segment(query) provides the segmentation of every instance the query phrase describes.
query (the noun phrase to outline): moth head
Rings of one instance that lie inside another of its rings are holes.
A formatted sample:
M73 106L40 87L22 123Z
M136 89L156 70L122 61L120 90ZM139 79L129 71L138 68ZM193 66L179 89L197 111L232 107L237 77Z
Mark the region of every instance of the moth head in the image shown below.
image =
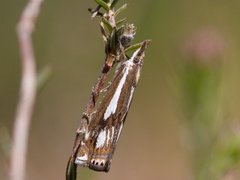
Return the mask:
M145 55L145 50L147 46L151 41L149 40L144 40L146 41L142 42L141 47L135 51L132 57L133 58L133 62L137 64L140 63L142 63L143 59Z

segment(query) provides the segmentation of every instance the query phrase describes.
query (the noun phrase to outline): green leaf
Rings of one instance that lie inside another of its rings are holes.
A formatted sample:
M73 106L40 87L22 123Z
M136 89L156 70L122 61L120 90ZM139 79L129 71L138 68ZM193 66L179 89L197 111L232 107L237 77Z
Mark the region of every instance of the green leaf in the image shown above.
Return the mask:
M114 54L116 54L116 52L119 48L119 41L118 30L117 32L116 28L114 28L110 36L109 41L108 47L108 51Z
M106 26L110 33L113 31L113 28L109 21L104 17L102 17L102 21L105 26Z
M114 29L111 34L110 41L110 48L111 52L115 52L116 51L117 43L116 44L117 40L117 34L115 29Z
M66 180L76 180L77 176L77 166L74 162L73 157L70 157L70 158L67 165L66 174Z
M117 35L118 37L122 36L125 30L125 26L123 25L117 28Z
M124 50L125 52L134 51L142 46L143 43L141 43L143 42L132 45L128 47Z
M116 26L118 27L120 25L125 21L126 21L126 18L124 18L116 22Z
M105 9L107 11L111 10L110 9L109 5L105 2L102 0L95 0L95 2Z
M115 16L116 16L126 9L127 8L127 4L122 5L119 9L118 8L115 12Z
M112 0L112 2L110 6L111 6L111 8L115 7L115 6L119 0Z

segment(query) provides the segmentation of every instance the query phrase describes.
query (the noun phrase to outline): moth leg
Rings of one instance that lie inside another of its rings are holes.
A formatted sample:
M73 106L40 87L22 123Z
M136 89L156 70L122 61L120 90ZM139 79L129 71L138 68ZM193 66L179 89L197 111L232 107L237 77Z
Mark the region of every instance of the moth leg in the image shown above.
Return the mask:
M107 86L103 88L100 92L101 93L106 92L110 86L111 84L111 82L107 82L109 83L106 85Z

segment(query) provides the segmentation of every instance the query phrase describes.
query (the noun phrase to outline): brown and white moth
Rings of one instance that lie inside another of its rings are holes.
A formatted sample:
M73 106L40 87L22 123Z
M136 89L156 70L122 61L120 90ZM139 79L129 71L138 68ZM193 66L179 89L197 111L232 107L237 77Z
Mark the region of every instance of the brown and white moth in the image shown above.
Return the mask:
M118 140L125 120L133 97L134 92L140 76L140 72L142 67L144 55L145 48L149 41L144 41L141 46L141 47L136 50L131 57L131 58L122 63L117 70L105 95L101 103L96 111L88 121L87 127L84 133L84 136L79 145L75 158L75 164L92 169L98 171L103 171L107 172L109 171L112 159L116 146Z

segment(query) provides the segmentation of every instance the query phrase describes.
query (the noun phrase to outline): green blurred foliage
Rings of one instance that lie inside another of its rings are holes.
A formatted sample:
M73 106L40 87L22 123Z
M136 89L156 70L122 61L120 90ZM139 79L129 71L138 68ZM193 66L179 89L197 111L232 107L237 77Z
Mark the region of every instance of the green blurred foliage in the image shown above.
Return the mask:
M179 180L194 179L195 167L199 167L194 159L194 147L200 143L201 170L199 177L219 177L219 179L229 179L229 176L239 180L239 134L233 134L231 129L226 131L225 126L233 123L239 124L240 111L239 80L240 35L239 12L240 2L236 0L224 1L157 0L131 0L127 1L119 1L119 5L128 2L128 9L121 15L137 26L136 42L146 39L152 39L152 43L147 50L141 78L122 134L113 161L110 173L98 173L83 169L79 170L79 179L156 179ZM27 164L27 180L45 179L49 180L64 179L67 162L73 143L76 128L89 96L91 88L99 74L104 58L104 45L96 19L91 20L90 15L86 10L90 7L95 7L94 1L58 1L44 1L33 37L38 69L39 73L46 65L51 67L51 79L38 94L31 126ZM19 59L19 52L15 29L22 10L27 1L2 0L0 4L0 77L1 81L0 96L0 124L8 129L11 135L16 105L18 98L21 67ZM7 172L8 162L4 148L0 148L0 179L6 179L5 173ZM198 32L216 32L217 36L210 34L199 38L207 38L205 49L195 45L202 41L193 40ZM215 56L208 52L212 41L214 42ZM206 138L211 142L204 145ZM226 136L222 136L225 131L229 132ZM198 64L194 61L205 61ZM213 41L207 40L213 36ZM219 48L219 44L224 45Z

